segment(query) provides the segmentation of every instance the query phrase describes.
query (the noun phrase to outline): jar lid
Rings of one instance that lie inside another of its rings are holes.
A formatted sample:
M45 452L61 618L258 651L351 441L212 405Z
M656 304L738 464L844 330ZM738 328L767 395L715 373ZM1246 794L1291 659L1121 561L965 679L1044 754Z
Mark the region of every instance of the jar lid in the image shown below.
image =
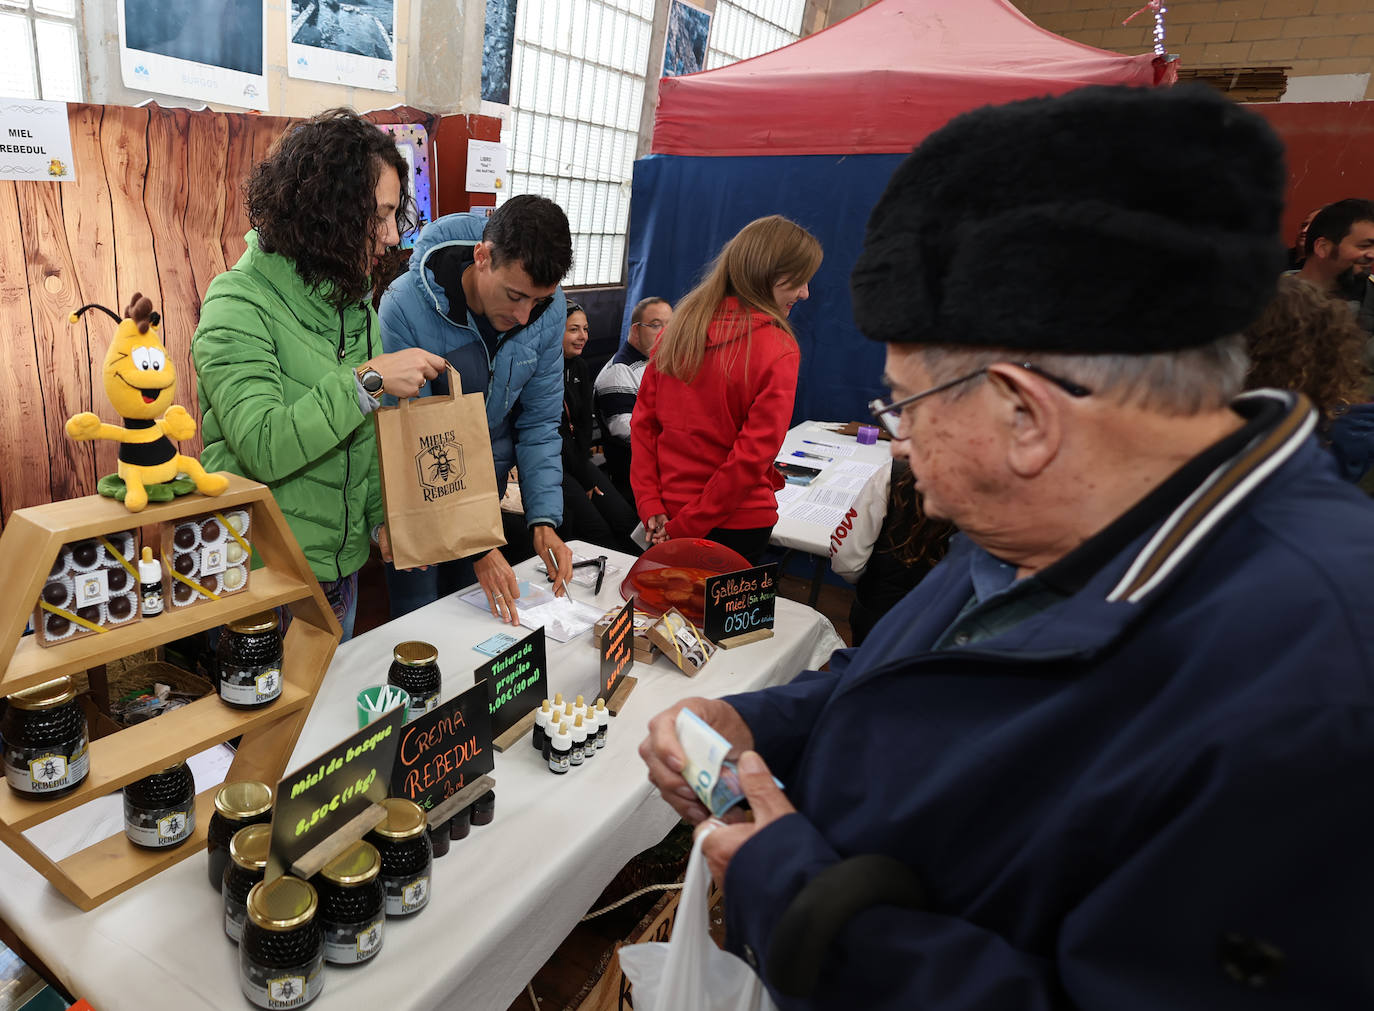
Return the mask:
M76 696L69 676L62 676L8 696L10 704L20 710L44 710L51 709L71 701Z
M394 657L395 661L407 666L422 666L437 663L437 650L435 646L421 641L408 641L398 644L394 649Z
M323 877L333 883L341 885L359 885L373 880L378 876L381 866L380 854L373 845L365 841L359 841L323 867L320 872Z
M234 620L228 623L227 627L233 632L241 634L258 634L275 630L279 626L278 614L274 611L265 611Z
M270 846L271 832L271 824L255 824L241 829L234 833L230 841L229 850L231 859L240 866L251 871L261 871L265 869Z
M288 875L282 875L269 882L265 881L256 883L248 893L246 904L248 917L257 927L276 932L290 930L308 923L313 919L317 906L317 894L315 888L305 880Z
M239 781L223 785L215 797L215 806L218 813L231 820L241 820L257 816L269 810L272 805L272 791L268 785L257 781Z
M422 835L427 828L427 818L425 812L415 802L402 798L387 798L380 803L386 808L387 818L372 830L378 835L389 840L404 840Z

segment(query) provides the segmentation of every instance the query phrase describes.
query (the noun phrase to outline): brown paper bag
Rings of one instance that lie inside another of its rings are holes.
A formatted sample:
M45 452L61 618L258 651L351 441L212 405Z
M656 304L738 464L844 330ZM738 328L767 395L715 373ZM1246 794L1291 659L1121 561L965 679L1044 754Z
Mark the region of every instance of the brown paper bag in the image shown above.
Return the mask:
M386 525L396 568L413 568L473 555L505 544L483 394L462 394L459 374L449 367L450 395L400 401L396 407L383 407L374 412Z

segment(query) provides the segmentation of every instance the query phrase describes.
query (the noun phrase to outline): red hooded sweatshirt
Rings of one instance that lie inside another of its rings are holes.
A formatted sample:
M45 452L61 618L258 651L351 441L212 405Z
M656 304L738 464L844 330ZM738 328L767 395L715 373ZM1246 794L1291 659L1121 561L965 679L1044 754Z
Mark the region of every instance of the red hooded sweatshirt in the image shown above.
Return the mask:
M641 519L666 513L670 537L700 537L714 528L743 529L771 526L778 520L775 492L785 484L772 465L791 421L800 359L797 343L765 314L748 310L749 328L741 325L742 308L734 297L724 300L710 324L702 367L691 384L659 373L652 358L643 375L631 424L631 481Z

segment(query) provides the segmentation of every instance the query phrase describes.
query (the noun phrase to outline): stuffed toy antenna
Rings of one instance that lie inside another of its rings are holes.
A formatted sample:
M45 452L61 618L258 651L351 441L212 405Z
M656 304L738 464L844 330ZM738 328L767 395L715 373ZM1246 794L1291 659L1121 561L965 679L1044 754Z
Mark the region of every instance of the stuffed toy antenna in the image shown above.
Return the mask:
M182 492L177 483L193 483L195 489L208 496L218 496L229 486L224 475L207 473L196 458L178 453L173 443L193 437L197 424L183 406L172 404L176 386L175 368L158 334L160 319L149 299L135 292L122 318L106 307L88 303L68 317L73 324L89 309L100 309L117 322L117 329L104 360L102 375L106 395L124 423L124 427L102 423L97 414L85 411L70 418L65 425L67 435L75 440L108 440L120 443L118 475L100 479L100 493L122 499L129 512L140 512L150 500L166 500Z

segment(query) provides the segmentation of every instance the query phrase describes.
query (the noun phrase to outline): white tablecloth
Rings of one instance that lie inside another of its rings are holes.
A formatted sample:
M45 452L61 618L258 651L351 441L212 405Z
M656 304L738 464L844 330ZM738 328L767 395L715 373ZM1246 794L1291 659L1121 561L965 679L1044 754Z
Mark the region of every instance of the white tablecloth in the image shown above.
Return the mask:
M383 951L367 967L327 968L325 990L313 1008L382 1011L442 1008L504 1011L626 861L664 836L677 819L649 784L637 752L648 718L685 695L719 696L790 680L799 671L822 664L841 643L827 619L799 604L779 598L774 638L721 652L692 680L661 658L653 666L634 665L639 684L619 717L612 721L606 746L589 763L563 776L552 775L527 740L495 758L496 817L435 861L432 902L420 915L387 923ZM204 854L194 856L88 913L81 913L12 852L0 845L0 914L73 991L100 1011L140 1011L248 1007L238 988L237 949L223 934L221 896L208 886ZM470 647L506 627L454 595L341 645L302 732L289 768L298 767L356 730L356 691L385 679L395 643L423 639L438 646L446 699L472 684L472 671L487 659ZM117 793L32 829L29 837L58 858L121 829L121 799ZM566 644L547 643L550 690L595 697L599 660L588 633ZM620 602L618 586L633 559L606 551L622 572L607 578L595 602L606 610ZM543 582L530 561L518 567L521 577ZM592 602L592 591L573 586L575 598ZM574 544L584 554L601 550Z
M831 535L847 510L859 503L860 497L878 495L877 488L886 488L886 482L874 479L878 470L889 467L891 462L890 443L882 440L871 446L860 445L855 437L840 435L817 422L806 421L789 430L777 460L821 469L821 474L807 486L791 486L779 494L779 519L770 538L771 544L828 557ZM794 514L791 510L799 508L792 499L801 499L800 508L810 519ZM797 451L810 456L793 456ZM831 457L828 461L815 457ZM838 452L829 448L838 445Z

